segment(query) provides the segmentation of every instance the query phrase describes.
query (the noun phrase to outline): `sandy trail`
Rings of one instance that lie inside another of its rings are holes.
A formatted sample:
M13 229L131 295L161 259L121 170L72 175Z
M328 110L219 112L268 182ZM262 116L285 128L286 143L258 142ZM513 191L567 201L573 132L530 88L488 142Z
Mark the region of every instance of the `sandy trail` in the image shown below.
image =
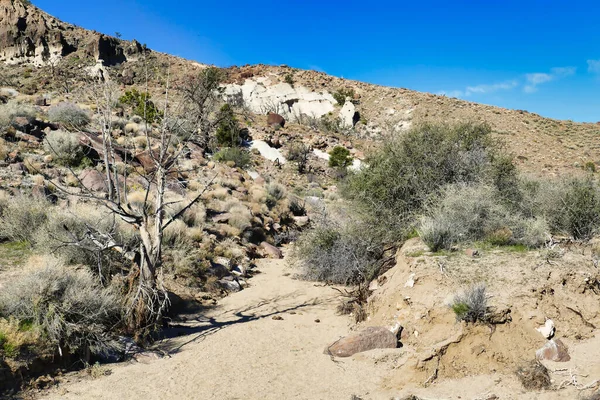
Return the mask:
M112 371L111 375L92 380L78 375L44 396L49 399L258 399L350 399L353 394L368 399L390 397L375 393L387 368L356 359L343 359L335 363L323 351L326 345L349 332L350 318L335 314L338 293L330 288L292 279L284 260L261 260L258 266L262 273L254 277L249 288L223 299L218 308L204 316L203 321L187 322L194 333L166 342L171 349L184 345L169 358L151 360L146 363L128 363L109 366ZM274 315L281 316L283 320L273 320Z

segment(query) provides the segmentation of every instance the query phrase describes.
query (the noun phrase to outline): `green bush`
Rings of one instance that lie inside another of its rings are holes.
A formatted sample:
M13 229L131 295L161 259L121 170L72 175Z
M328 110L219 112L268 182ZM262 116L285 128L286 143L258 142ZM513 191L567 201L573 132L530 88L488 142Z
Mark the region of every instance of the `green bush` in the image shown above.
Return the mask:
M120 103L130 106L132 109L133 114L139 116L149 123L153 123L159 120L163 117L163 113L159 110L151 99L150 93L140 93L135 88L130 91L126 91L124 95L119 98Z
M309 146L301 142L293 142L290 146L287 153L287 158L288 160L297 164L297 168L299 173L303 173L306 171L306 167L308 163L308 159L311 151Z
M353 159L350 155L349 150L342 146L337 146L328 154L330 155L329 162L329 166L333 168L339 168L344 169L353 164Z
M48 115L51 122L58 123L67 129L72 130L78 130L88 125L91 121L89 114L76 105L72 103L63 102L51 107L48 111Z
M62 165L74 167L80 165L85 156L84 151L77 134L67 131L57 130L49 133L44 140L44 149L53 156L56 162Z
M99 354L114 346L110 332L119 320L121 310L116 296L110 291L99 286L97 279L88 271L71 269L58 266L49 265L44 268L27 273L4 287L0 295L0 314L24 322L30 323L41 330L46 338L63 352L84 355L88 349L92 354Z
M244 149L237 147L230 148L225 148L215 153L214 158L215 161L221 162L225 163L229 161L233 161L237 167L241 168L245 168L249 166L251 161L250 155L248 151Z
M217 122L216 138L219 145L226 147L236 147L240 145L241 141L239 125L233 109L230 105L226 103L221 108L217 116Z
M381 149L368 158L366 163L369 167L350 174L342 188L342 195L351 200L377 224L388 240L395 241L403 238L412 230L417 216L430 198L438 194L441 188L448 184L457 183L472 183L485 179L497 154L497 146L490 136L491 130L488 125L467 123L455 125L437 125L427 124L416 127L405 134L394 138L386 142Z
M339 105L342 106L344 105L347 97L352 98L350 99L354 98L355 94L355 93L354 89L350 88L339 88L333 95L334 98Z

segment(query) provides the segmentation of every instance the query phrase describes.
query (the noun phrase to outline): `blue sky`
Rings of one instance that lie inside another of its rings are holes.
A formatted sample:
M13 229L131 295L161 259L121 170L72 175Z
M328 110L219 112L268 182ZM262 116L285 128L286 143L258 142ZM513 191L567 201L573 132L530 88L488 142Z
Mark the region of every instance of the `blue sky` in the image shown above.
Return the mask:
M295 0L251 2L246 0L212 1L105 0L101 2L74 0L33 0L34 4L58 18L77 25L109 34L120 32L125 39L135 39L155 50L221 66L252 64L283 64L304 69L316 69L336 76L389 86L401 87L458 97L472 101L535 112L548 117L594 122L600 121L600 1L546 1L487 0L357 1Z

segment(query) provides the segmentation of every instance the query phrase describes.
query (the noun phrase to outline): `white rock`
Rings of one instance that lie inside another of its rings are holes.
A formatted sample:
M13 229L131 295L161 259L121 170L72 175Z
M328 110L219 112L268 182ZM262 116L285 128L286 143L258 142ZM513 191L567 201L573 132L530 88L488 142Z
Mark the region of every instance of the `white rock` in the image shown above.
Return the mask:
M261 156L273 162L278 160L280 164L284 164L288 161L286 159L280 151L270 146L265 142L261 140L255 140L251 143L250 147L258 150Z
M409 278L405 284L405 287L410 287L410 288L414 287L415 281L415 274L411 274L409 277Z
M353 127L355 123L355 119L356 109L353 103L347 99L344 104L344 105L340 111L339 116L342 127L349 128Z
M544 325L544 326L537 328L537 331L541 333L546 339L550 339L554 336L555 332L555 327L554 323L551 319L547 319Z

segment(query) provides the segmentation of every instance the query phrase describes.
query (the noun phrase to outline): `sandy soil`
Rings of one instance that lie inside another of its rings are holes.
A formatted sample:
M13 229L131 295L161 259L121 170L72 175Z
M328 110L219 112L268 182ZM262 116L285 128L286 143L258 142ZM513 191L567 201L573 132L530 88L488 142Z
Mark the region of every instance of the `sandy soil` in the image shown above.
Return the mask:
M490 340L487 326L467 327L437 318L432 313L431 328L442 340L461 334L463 339L450 347L439 363L439 377L429 385L424 385L425 378L431 374L431 365L415 363L423 354L434 349L438 338L416 342L407 338L404 348L369 351L346 359L333 360L323 353L324 347L353 329L350 317L335 315L339 294L329 287L293 279L293 270L286 267L284 260L261 260L259 264L260 274L251 280L251 287L223 299L217 308L199 317L188 319L181 331L186 334L160 343L162 349L171 352L171 356L160 359L151 359L109 366L112 374L94 379L81 374L71 375L53 391L42 394L41 398L54 399L329 399L350 400L354 394L363 400L400 399L408 395L416 395L423 399L582 399L591 394L597 385L581 390L585 386L600 378L600 336L589 335L583 340L564 338L570 349L571 361L564 363L544 362L552 373L553 389L542 392L525 392L513 371L514 362L506 358L507 352L520 353L520 358L531 360L538 343L524 337L519 322L500 327ZM465 362L474 364L460 374L450 372ZM381 311L374 313L368 324L382 324ZM486 350L481 357L474 351L484 346ZM407 266L399 263L396 273L400 274ZM435 288L428 288L427 293L436 293ZM501 368L503 356L507 367ZM491 343L478 343L485 338ZM421 276L421 286L426 280Z
M337 292L330 288L292 279L283 260L264 260L258 264L261 273L251 280L251 287L223 299L218 308L199 321L189 323L192 334L169 341L162 346L173 349L184 345L169 358L111 366L112 375L92 380L75 376L46 397L50 399L259 399L349 399L353 394L370 399L388 367L348 358L334 363L323 351L326 345L347 334L350 328L350 319L346 316L337 316L334 311L338 303ZM273 316L281 316L284 320L273 320Z

